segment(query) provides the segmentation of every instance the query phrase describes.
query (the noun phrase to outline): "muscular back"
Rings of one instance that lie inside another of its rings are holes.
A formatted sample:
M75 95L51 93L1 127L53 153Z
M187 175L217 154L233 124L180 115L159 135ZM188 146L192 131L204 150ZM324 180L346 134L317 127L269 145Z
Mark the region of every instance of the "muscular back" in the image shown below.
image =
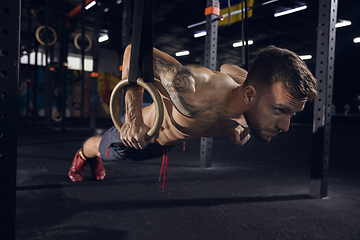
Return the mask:
M194 139L200 137L211 137L223 134L236 127L238 123L232 120L236 115L231 108L231 100L234 100L235 89L239 87L246 77L246 71L241 69L240 74L232 73L233 77L229 74L231 69L230 65L225 67L226 73L212 71L204 67L196 67L184 66L170 56L154 48L154 62L155 84L162 96L165 109L164 123L157 140L160 144L165 145L177 144L185 140ZM144 121L146 125L151 125L154 119L153 112L154 105L143 110Z

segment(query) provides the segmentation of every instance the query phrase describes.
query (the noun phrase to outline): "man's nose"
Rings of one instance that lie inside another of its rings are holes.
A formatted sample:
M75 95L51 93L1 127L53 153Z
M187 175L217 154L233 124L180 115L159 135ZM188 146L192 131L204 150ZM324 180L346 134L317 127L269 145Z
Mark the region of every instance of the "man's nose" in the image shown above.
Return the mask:
M277 122L276 127L280 130L284 132L287 132L289 129L290 123L290 119L289 117L285 117L281 119Z

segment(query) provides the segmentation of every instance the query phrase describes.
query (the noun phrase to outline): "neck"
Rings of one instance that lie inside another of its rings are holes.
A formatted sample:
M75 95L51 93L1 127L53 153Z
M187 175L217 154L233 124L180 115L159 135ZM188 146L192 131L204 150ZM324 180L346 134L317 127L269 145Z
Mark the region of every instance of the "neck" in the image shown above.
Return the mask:
M245 104L244 99L244 90L242 85L238 85L233 91L229 106L229 109L232 114L232 118L235 119L240 118L243 114L244 112L248 110L248 106Z

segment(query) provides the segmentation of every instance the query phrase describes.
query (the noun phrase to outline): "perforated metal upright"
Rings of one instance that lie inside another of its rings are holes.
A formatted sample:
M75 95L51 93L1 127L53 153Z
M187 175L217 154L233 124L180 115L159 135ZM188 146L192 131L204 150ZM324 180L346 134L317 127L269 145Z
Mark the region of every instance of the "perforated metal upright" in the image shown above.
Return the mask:
M218 15L214 14L219 7L219 0L207 0L207 6L206 4L207 9L213 9L216 11L210 11L211 13L206 15L206 30L207 34L205 38L205 58L204 56L205 61L204 66L212 70L216 70L217 52L218 23L217 19ZM213 138L201 138L200 155L200 168L206 168L211 167L212 149Z
M0 8L0 162L1 166L0 171L0 228L1 238L11 239L15 239L15 211L16 189L17 146L17 133L16 129L17 125L18 105L18 86L19 58L20 14L20 0L2 0Z
M313 137L312 164L311 171L310 192L310 196L318 198L323 198L327 196L328 177L330 142L331 118L331 111L333 87L333 79L335 52L335 48L336 30L335 25L337 18L337 10L338 0L319 0L319 7L318 31L317 42L316 69L315 75L318 82L318 87L319 97L315 99L314 106Z
M95 42L94 40L93 59L94 59L93 64L93 72L91 76L91 82L92 86L91 93L91 97L90 118L90 128L92 133L94 134L96 129L96 124L97 116L96 112L97 98L97 93L98 85L97 83L98 79L99 59L99 55L100 47L99 43L96 39L100 38L101 18L101 3L102 2L98 1L96 2L94 31L94 36Z

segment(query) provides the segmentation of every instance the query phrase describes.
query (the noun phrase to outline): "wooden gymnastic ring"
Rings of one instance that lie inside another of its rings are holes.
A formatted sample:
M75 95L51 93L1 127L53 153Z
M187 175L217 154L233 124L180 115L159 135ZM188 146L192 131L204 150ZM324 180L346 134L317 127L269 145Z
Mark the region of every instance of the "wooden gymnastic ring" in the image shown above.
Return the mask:
M36 38L41 45L46 45L40 38L40 31L44 28L45 28L44 24L43 26L38 27L35 34ZM55 43L57 40L57 35L55 31L52 27L48 26L48 29L52 31L54 35L54 40L48 44L50 46L54 44L55 44Z
M77 49L81 50L81 48L78 44L78 39L81 35L81 33L79 33L75 36L74 40L74 44ZM90 37L89 37L86 33L85 36L89 43L89 46L83 51L87 51L91 49L92 45L92 41Z
M58 122L62 121L63 117L63 112L59 112L58 110L54 110L52 113L52 115L51 115L53 120L57 122Z
M158 132L162 126L164 115L164 109L161 97L158 91L152 83L145 83L142 78L137 78L137 84L147 90L151 96L155 104L155 120L153 125L147 133L145 137L145 141L147 141L154 137ZM110 99L110 114L113 122L115 126L119 132L123 124L119 115L119 111L118 111L120 99L120 94L122 89L129 85L128 79L123 79L116 85L112 92Z

